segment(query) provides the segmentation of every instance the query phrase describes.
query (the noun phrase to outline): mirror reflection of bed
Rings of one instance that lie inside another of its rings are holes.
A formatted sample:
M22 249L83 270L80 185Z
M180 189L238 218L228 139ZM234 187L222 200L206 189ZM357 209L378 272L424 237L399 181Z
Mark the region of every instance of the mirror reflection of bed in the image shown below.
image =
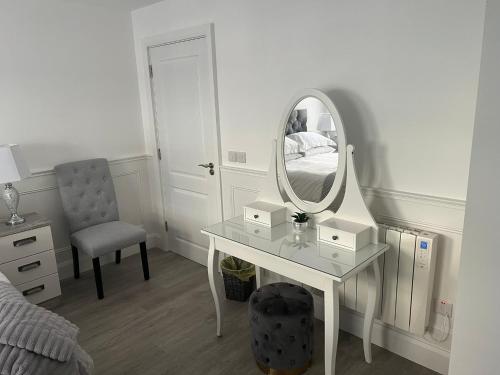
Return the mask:
M314 97L307 97L300 101L291 112L286 127L283 151L287 176L291 186L297 196L303 201L320 202L329 192L333 184L337 170L338 156L335 125L332 116L326 106L318 99Z

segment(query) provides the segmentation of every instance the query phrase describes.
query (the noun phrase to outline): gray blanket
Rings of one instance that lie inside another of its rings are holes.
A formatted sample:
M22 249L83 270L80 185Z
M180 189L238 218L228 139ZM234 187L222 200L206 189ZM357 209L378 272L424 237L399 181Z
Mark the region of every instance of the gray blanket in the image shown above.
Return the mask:
M54 313L26 301L22 295L9 283L0 282L0 375L42 375L49 374L54 375L75 374L88 375L92 374L93 364L92 360L77 344L78 327Z

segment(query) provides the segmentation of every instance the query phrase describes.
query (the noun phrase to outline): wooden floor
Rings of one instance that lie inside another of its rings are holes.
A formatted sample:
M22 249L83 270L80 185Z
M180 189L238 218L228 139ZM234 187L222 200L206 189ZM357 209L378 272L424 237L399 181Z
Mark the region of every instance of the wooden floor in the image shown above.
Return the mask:
M110 264L103 267L103 276L105 299L97 300L92 272L83 273L79 280L65 280L62 285L63 295L43 305L77 324L81 330L79 339L80 343L94 359L97 374L112 375L116 374L229 375L259 375L251 353L246 303L228 301L223 338L217 338L215 334L215 311L207 279L206 268L172 253L153 250L149 252L151 278L147 283L143 279L139 255L123 259L120 265ZM337 359L337 374L404 375L423 375L435 373L374 345L373 350L374 364L368 365L363 361L362 340L341 331ZM318 320L315 331L315 349L313 367L306 373L312 375L323 375L323 324Z

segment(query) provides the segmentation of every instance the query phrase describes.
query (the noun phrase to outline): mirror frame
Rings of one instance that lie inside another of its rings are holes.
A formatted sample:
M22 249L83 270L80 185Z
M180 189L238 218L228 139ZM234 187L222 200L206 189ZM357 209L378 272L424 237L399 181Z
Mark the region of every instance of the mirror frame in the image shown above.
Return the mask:
M276 152L277 160L277 177L281 182L286 193L292 202L299 210L309 213L319 213L329 208L337 197L341 189L345 177L346 161L346 140L343 123L340 115L331 98L321 91L316 89L304 89L295 95L290 102L285 112L278 129L277 148ZM313 97L321 101L328 109L333 118L337 134L337 144L339 157L336 177L332 186L328 194L319 202L311 202L305 201L299 198L294 191L287 177L284 153L284 135L289 116L298 104L304 99L309 97Z

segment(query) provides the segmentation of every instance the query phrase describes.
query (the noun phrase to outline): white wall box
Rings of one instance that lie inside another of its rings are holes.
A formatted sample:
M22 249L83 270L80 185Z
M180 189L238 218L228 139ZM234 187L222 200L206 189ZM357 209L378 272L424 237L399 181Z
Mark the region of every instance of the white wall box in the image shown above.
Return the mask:
M370 242L371 227L366 225L361 224L335 218L331 218L322 222L317 225L318 229L318 240L320 241L338 246L348 250L356 251L368 245Z
M282 206L269 203L261 201L257 201L244 206L244 217L245 221L263 225L263 226L272 227L284 223L286 220L286 208Z

